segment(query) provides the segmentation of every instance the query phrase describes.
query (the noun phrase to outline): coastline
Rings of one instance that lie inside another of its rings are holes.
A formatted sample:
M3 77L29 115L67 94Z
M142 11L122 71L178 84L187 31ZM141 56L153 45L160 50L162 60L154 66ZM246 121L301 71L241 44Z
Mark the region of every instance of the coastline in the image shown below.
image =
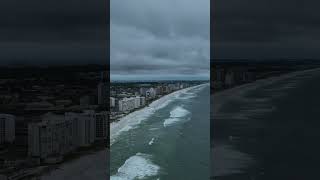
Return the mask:
M265 104L264 98L251 99L246 95L249 91L265 87L274 83L290 83L290 79L301 76L309 76L309 74L319 73L320 68L304 70L289 73L274 77L270 77L265 79L261 79L251 83L245 84L216 93L211 96L211 101L214 105L211 110L211 122L216 122L215 126L210 128L225 128L227 133L225 134L218 133L222 137L213 136L217 138L211 137L211 162L215 162L212 164L220 164L220 166L212 166L212 171L216 173L211 176L218 179L237 177L240 179L246 179L239 174L246 173L243 169L249 171L255 168L258 161L250 151L243 151L244 147L249 149L253 152L257 146L253 140L250 144L241 138L237 139L235 138L245 136L251 129L253 133L256 127L247 119L240 114L242 113L230 114L231 119L236 118L237 122L242 124L236 129L233 123L228 122L228 114L221 109L222 106L233 100L246 103L258 103ZM285 91L287 87L291 87L287 85L283 87L277 87L278 90ZM265 111L264 107L261 107L260 112ZM268 130L269 132L273 132L273 129ZM233 136L227 137L228 133ZM216 117L219 121L214 121ZM266 106L266 108L273 107L271 106ZM249 106L247 109L252 110ZM241 107L243 111L245 107ZM226 123L222 125L218 123ZM259 136L255 136L253 137L259 138Z
M115 140L121 133L129 130L133 128L151 115L156 111L166 106L171 102L173 97L177 97L181 94L192 89L193 89L204 86L209 84L210 83L206 83L198 85L197 85L182 89L175 91L160 98L152 102L147 106L145 106L145 107L132 112L121 118L117 121L111 123L110 126L110 143L111 147L112 145L115 141Z
M238 85L240 86L235 86L231 88L218 91L212 94L211 95L212 100L211 104L215 106L212 112L217 113L226 100L227 97L227 99L238 98L248 91L252 90L264 85L268 85L273 83L279 81L289 78L308 72L319 71L320 69L320 68L316 68L314 69L310 69L292 72L278 76L269 77L264 79L260 79L249 83ZM213 98L215 99L213 102ZM224 100L219 100L222 99Z
M108 166L108 149L104 149L106 150L101 150L84 155L78 158L66 163L59 165L55 168L49 170L41 175L41 178L44 178L50 180L56 180L65 179L74 180L99 179L99 177L102 177L109 176L108 171L109 167L105 167ZM80 176L82 178L79 178L79 174Z

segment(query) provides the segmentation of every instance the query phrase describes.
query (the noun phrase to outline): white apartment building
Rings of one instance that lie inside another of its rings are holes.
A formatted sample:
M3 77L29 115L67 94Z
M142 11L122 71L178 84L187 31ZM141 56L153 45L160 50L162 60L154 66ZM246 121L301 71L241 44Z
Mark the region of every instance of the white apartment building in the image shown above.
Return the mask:
M2 144L6 142L11 143L14 141L15 137L15 119L16 119L14 115L6 114L0 114L0 144Z
M156 97L156 90L153 88L151 88L146 91L146 96L147 98L151 98L151 99Z
M43 116L41 122L33 123L28 124L28 155L34 157L38 157L42 159L45 159L51 156L61 156L73 150L72 137L72 122L64 119L64 115L59 115L48 113Z
M135 107L135 98L124 98L120 100L119 101L119 111L123 112L133 110Z
M146 96L146 91L147 93L148 89L149 88L143 87L141 88L140 89L140 93L142 96Z
M107 100L107 89L108 87L106 83L104 82L100 82L98 85L97 90L98 88L98 103L99 105L104 104Z
M107 138L108 132L108 114L106 111L97 113L93 110L88 110L81 113L68 112L63 115L48 113L42 117L42 122L30 123L28 126L28 152L29 156L36 157L43 159L54 156L61 156L79 147L83 147L91 145L95 140L102 140Z
M228 71L225 76L225 84L226 86L230 86L234 85L235 81L234 80L234 72L232 71Z
M135 101L135 108L139 108L140 106L140 98L141 97L138 96L134 97Z
M115 107L115 98L114 97L110 97L110 107Z
M108 120L109 116L107 112L105 111L99 113L95 113L95 140L107 139L109 131L108 124Z
M141 105L141 97L137 96L136 97L124 98L120 100L119 101L118 105L119 107L119 111L123 112L132 110L136 108L139 108Z
M75 113L71 112L65 113L65 119L72 122L72 142L74 147L83 147L91 145L94 142L95 138L95 115L94 111L85 111L87 112L79 113Z
M145 102L145 97L141 97L143 96L139 97L140 99L140 106L145 106L146 100Z

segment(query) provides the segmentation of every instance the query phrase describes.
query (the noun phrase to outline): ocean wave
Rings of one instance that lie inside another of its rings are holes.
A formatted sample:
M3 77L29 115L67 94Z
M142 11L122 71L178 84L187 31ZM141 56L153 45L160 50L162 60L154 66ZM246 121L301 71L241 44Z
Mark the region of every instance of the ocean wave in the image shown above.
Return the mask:
M182 107L180 106L178 106L174 108L170 113L170 118L180 118L185 116L189 114L190 112Z
M180 96L180 94L187 92L194 89L199 89L199 88L207 86L209 84L200 84L202 85L195 86L180 90L164 96L161 98L153 102L148 106L140 110L133 112L122 118L118 121L110 124L110 144L112 145L116 140L118 136L122 133L130 130L137 127L141 122L147 119L157 111L169 105L175 99Z
M166 118L163 124L165 128L166 127L170 125L174 124L184 119L182 118L186 116L191 113L190 112L182 107L180 106L178 106L174 108L170 113L170 116L167 120Z
M177 96L177 99L188 100L186 99L191 99L197 97L197 95L196 95L192 93L193 94L187 95L181 96L181 94L178 98Z
M176 123L180 121L182 119L176 118L168 118L167 120L166 118L163 124L165 128L166 127Z
M155 138L152 138L150 142L147 144L152 145L154 142Z
M148 130L153 131L158 130L160 128L151 128Z
M137 155L132 156L128 159L125 162L118 170L117 174L114 175L109 178L112 180L127 180L142 179L148 177L156 176L161 168L157 165L152 163L150 159L151 155L139 153L135 154Z

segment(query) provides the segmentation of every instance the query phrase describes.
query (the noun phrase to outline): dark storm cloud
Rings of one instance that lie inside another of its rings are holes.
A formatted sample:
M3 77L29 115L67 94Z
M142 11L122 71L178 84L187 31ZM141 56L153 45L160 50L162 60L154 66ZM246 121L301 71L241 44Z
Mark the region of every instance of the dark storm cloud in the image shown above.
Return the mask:
M213 2L212 16L213 34L213 57L218 58L308 58L319 58L320 54L318 48L320 45L320 21L319 23L320 15L318 9L320 2L315 0L304 1L302 0L219 0Z
M107 12L106 2L101 0L96 1L86 0L52 0L48 1L42 0L30 0L26 1L16 0L3 0L0 4L0 54L1 64L13 64L17 63L26 64L44 64L42 65L57 63L72 64L80 62L83 63L106 63L106 58L105 51L107 42L106 37L108 29L106 22L107 16Z
M210 52L209 43L210 34L209 27L210 19L209 15L210 9L210 0L165 0L159 1L151 0L140 0L136 1L128 0L111 0L111 52L111 71L113 75L160 75L190 75L209 76L209 50Z

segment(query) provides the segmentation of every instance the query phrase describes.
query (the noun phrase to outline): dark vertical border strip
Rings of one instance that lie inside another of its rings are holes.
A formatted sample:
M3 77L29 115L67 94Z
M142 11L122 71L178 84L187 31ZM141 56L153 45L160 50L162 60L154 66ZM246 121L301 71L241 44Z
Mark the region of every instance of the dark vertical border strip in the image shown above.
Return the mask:
M214 44L214 27L215 23L214 18L214 3L217 1L215 0L214 1L210 1L210 152L210 162L211 172L210 179L213 179L213 174L212 170L213 165L212 158L213 139L213 96L212 98L213 92L213 85L212 81L213 71L213 62Z
M106 64L107 72L107 96L105 97L108 97L107 102L107 110L110 115L110 103L109 99L110 95L110 0L104 0L106 3L106 27L107 32L106 33L106 54L107 60ZM109 180L110 178L110 117L109 116L107 124L108 134L106 145L107 149L107 168L106 166L107 172L107 176L106 180Z

